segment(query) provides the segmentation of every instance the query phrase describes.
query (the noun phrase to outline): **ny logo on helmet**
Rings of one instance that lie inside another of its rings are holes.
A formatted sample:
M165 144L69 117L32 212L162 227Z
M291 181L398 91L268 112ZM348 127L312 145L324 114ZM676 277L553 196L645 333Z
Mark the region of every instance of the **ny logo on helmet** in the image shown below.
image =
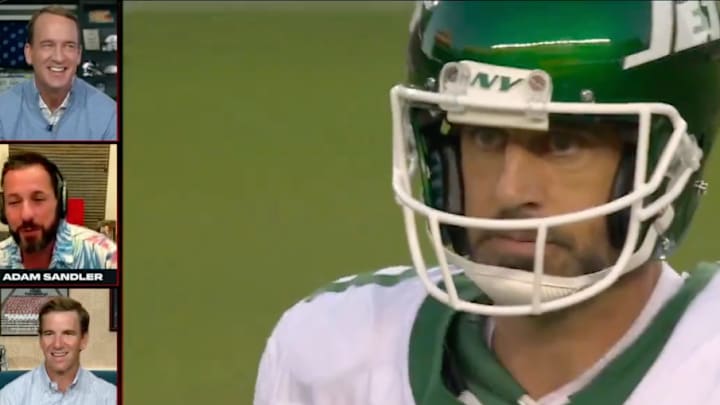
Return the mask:
M499 80L498 90L502 92L506 92L519 83L524 80L521 78L513 78L508 76L500 75L490 75L483 72L479 72L473 79L470 86L474 86L478 85L484 89L488 90L492 88L495 83Z

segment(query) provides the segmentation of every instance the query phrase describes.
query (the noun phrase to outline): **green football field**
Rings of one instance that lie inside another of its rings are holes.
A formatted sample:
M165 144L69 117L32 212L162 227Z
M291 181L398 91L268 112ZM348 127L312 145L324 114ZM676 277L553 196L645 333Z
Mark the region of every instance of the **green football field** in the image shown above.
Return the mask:
M349 3L250 5L219 3L126 2L123 40L124 174L124 396L126 404L250 404L258 361L267 335L283 310L320 285L341 276L409 262L400 215L390 188L391 154L389 88L402 78L411 3L361 5ZM683 268L699 259L716 259L714 235L719 220L713 210L720 198L712 186L718 171L709 167L710 188L688 239L672 263Z

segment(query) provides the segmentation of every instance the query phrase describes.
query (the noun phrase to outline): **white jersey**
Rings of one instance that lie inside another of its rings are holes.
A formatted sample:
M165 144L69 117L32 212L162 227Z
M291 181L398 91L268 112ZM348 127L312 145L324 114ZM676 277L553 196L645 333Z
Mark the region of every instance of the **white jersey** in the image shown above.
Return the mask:
M452 393L441 376L445 335L454 312L428 295L412 268L395 266L375 273L344 278L289 309L282 317L268 340L260 365L254 400L254 405L361 405L532 404L521 394L511 400ZM626 350L584 391L571 399L570 404L688 405L720 404L720 276L714 278L718 265L702 263L691 275L680 290L665 306L631 347ZM433 279L440 282L440 271L433 271ZM466 279L461 273L456 279Z

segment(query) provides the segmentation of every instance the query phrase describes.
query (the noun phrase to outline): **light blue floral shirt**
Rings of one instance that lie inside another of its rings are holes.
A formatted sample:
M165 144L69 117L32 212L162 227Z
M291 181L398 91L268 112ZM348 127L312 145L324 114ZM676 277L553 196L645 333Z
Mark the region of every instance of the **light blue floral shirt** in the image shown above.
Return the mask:
M117 269L117 248L115 243L103 234L84 227L70 224L62 220L58 228L56 240L49 269L81 269L90 270ZM23 269L21 253L20 248L11 236L0 243L0 269Z

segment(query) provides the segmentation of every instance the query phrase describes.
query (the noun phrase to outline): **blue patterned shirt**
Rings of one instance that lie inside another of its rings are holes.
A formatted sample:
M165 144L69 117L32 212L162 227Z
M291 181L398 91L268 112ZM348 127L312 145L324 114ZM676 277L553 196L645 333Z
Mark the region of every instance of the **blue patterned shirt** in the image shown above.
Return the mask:
M96 376L90 371L80 368L74 380L64 393L58 390L57 384L51 381L43 364L17 378L5 386L0 392L0 405L117 405L117 391L116 386Z
M70 224L62 220L58 228L55 244L49 269L79 269L92 270L117 269L117 248L114 242L105 235L87 228ZM21 250L11 236L0 243L0 269L23 269Z

